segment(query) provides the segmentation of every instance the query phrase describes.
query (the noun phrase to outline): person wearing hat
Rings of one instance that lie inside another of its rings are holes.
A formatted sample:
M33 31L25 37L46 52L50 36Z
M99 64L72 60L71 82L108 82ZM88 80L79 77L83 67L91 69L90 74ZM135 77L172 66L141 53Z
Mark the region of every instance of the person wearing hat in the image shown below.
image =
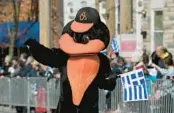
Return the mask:
M108 57L99 52L107 48L110 39L110 35L109 31L107 27L100 19L99 13L96 9L89 7L84 7L79 10L76 15L75 19L69 22L64 28L61 36L59 42L60 48L55 48L51 49L47 48L40 44L36 41L32 39L27 40L25 43L28 47L33 57L39 62L47 66L59 68L61 74L60 81L60 97L56 113L98 113L98 98L99 100L98 93L98 88L103 89L111 91L115 88L116 80L108 77L110 76L111 70Z

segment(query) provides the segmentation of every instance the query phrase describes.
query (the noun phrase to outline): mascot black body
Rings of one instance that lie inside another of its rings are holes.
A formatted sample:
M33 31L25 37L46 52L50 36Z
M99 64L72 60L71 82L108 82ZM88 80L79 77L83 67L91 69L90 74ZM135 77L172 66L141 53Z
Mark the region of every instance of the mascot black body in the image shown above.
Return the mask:
M27 40L25 44L28 45L32 55L37 61L45 65L53 67L59 68L61 75L61 96L58 104L57 113L98 113L98 88L112 91L115 87L115 79L107 79L111 71L109 61L107 57L99 52L104 49L108 46L110 36L109 31L105 24L101 22L99 15L97 10L89 7L86 7L79 10L76 16L75 20L71 21L64 27L62 35L59 40L60 48L56 49L55 48L51 49L45 47L32 39Z

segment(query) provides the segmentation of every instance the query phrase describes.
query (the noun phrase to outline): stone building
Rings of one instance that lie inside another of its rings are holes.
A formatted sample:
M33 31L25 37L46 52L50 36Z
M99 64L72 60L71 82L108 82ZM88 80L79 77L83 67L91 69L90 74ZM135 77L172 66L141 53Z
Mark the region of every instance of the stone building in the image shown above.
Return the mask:
M145 39L143 39L143 43L142 46L144 46L149 52L153 52L158 45L163 45L168 48L168 50L174 54L174 0L140 0L138 1L142 1L142 5L143 9L142 11L144 11L146 15L144 18L141 18L141 23L140 21L141 27L139 28L137 28L136 23L137 23L137 19L136 14L141 12L137 12L136 9L136 1L138 0L132 0L132 5L131 18L127 18L127 19L133 21L129 24L133 24L130 26L132 26L131 30L132 30L131 34L135 34L137 33L137 29L139 29L142 31L146 31L147 33L147 35ZM118 26L120 26L117 24L125 24L118 21L116 26ZM118 27L117 27L117 31L118 31L122 30ZM117 35L119 35L122 33L118 32ZM117 8L116 11L121 10L119 9ZM120 11L120 12L121 13L123 11ZM127 0L123 0L125 1Z
M161 45L163 45L168 48L168 50L174 54L174 0L144 0L144 7L147 11L147 20L146 20L144 25L145 29L146 30L148 34L146 39L144 40L146 47L150 47L147 49L151 50L151 52L155 50L156 46Z
M164 18L163 22L164 36L163 34L164 39L163 44L164 42L164 46L166 46L169 50L170 51L174 54L174 0L165 0L165 2L163 12Z

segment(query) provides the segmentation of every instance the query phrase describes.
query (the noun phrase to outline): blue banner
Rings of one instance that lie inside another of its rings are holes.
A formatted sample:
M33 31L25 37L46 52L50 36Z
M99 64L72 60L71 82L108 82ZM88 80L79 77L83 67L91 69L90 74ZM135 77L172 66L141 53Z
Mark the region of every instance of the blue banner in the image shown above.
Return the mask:
M15 42L15 46L18 47L19 47L23 46L24 42L28 39L32 37L33 38L37 40L38 42L39 40L39 22L35 21L30 21L26 22L19 22L18 27L17 38ZM9 28L11 32L12 30L13 32L14 25L11 21L10 23L1 23L0 26L0 45L9 45L10 43L10 33L8 31Z

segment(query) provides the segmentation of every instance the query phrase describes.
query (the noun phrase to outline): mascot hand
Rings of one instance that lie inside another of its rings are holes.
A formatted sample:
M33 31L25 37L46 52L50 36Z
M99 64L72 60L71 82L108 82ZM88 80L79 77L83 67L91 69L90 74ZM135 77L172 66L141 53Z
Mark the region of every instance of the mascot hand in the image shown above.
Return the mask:
M38 42L34 39L29 39L23 44L30 47L31 46L38 44Z

